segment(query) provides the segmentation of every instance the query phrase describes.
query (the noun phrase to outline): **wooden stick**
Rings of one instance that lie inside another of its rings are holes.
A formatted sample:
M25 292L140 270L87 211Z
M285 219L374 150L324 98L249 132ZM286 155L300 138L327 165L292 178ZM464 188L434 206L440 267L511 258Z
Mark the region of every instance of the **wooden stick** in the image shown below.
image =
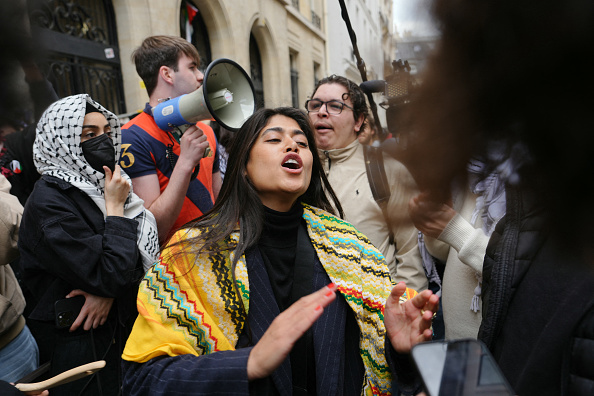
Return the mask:
M27 394L37 394L44 390L79 379L94 373L104 367L106 363L103 359L73 368L44 381L33 383L19 383L15 385L16 388Z

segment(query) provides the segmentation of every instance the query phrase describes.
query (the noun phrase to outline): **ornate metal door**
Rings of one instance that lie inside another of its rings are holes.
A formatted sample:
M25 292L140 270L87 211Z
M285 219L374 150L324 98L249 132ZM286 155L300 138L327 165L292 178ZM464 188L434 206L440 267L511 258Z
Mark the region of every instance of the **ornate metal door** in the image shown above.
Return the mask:
M114 11L110 0L36 0L29 3L29 12L34 35L48 52L41 61L43 70L60 97L81 93L88 93L94 99L116 114L122 114L126 112Z

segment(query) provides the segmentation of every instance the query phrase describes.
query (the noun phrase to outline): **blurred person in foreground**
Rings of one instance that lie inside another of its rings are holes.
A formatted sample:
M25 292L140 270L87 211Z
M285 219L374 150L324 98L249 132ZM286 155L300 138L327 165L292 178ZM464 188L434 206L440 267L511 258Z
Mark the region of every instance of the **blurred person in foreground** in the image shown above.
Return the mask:
M431 311L436 309L438 298L427 290L418 294L401 283L393 287L384 258L368 239L351 225L335 216L329 197L341 213L340 206L326 178L317 153L313 129L305 112L292 108L258 110L237 133L230 148L228 168L219 199L211 212L176 233L162 253L161 261L147 273L139 288L138 303L139 315L124 352L124 392L131 395L216 393L269 395L284 394L356 395L397 392L395 384L408 395L419 390L407 354L415 343L431 339Z
M59 98L37 65L45 52L42 46L32 37L26 1L22 0L0 2L0 85L2 89L0 97L0 171L7 178L11 185L10 193L17 196L23 206L39 176L35 168L32 151L37 121L47 106Z
M464 177L467 161L495 141L505 141L510 157L519 146L523 151L514 167L504 175L506 194L506 214L499 222L489 241L483 268L483 317L478 336L490 349L506 377L518 395L584 395L594 393L594 292L594 248L594 216L590 207L594 201L594 190L587 187L594 171L594 112L594 73L594 57L575 57L594 44L594 3L588 0L544 0L537 4L526 0L480 1L435 0L434 9L442 37L437 51L430 61L413 108L413 127L407 151L395 153L411 170L421 190L428 192L435 205L446 204L452 181Z
M20 63L25 75L25 80L29 87L30 96L33 102L34 120L26 125L17 127L14 118L8 117L3 119L0 115L0 129L5 130L8 126L8 131L15 131L8 134L0 133L0 145L4 139L4 148L0 157L0 168L11 184L10 194L16 195L23 206L40 176L35 167L33 159L33 145L36 133L37 122L48 105L56 101L58 97L51 84L42 73L37 64L29 60Z
M23 394L8 382L16 381L37 368L39 361L39 352L36 342L27 325L24 315L26 307L26 300L12 265L18 257L18 235L23 208L17 197L8 191L14 192L14 186L6 178L10 178L15 184L14 174L8 154L9 148L6 139L20 134L21 122L18 116L24 113L29 97L16 83L19 69L23 67L28 78L26 65L30 64L33 54L36 54L30 34L25 0L17 0L9 2L0 2L0 87L0 163L0 247L0 379L0 394ZM31 86L34 101L36 105L34 87ZM47 390L39 394L48 395Z

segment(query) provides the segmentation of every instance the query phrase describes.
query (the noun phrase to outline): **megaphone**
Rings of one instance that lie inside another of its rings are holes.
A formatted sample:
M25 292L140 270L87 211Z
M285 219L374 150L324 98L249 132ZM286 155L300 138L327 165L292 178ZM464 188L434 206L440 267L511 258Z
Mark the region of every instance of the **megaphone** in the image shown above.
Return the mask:
M212 61L205 72L202 86L195 92L164 101L152 109L154 120L161 129L169 131L178 126L194 124L199 121L206 120L213 120L219 123L224 128L234 132L238 131L246 120L255 112L255 95L252 81L245 71L234 61L223 58Z

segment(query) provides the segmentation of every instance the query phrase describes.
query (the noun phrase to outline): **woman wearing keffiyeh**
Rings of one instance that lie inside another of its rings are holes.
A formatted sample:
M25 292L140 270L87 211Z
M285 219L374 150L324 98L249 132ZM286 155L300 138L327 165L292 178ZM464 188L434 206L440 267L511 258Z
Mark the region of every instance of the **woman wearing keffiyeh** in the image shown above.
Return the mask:
M41 362L51 360L51 374L58 373L79 365L97 360L107 360L107 366L94 376L52 389L52 394L117 394L119 390L119 357L135 316L134 302L138 283L144 271L157 260L159 252L156 224L151 213L144 209L142 200L132 192L129 178L116 164L116 155L120 149L120 127L116 116L84 94L63 98L49 106L39 121L33 150L35 164L41 176L26 204L19 236L19 245L24 284L29 293L28 304L30 311L28 318L40 348ZM71 314L73 323L64 323L59 320L54 304L59 300L84 296L84 306Z

